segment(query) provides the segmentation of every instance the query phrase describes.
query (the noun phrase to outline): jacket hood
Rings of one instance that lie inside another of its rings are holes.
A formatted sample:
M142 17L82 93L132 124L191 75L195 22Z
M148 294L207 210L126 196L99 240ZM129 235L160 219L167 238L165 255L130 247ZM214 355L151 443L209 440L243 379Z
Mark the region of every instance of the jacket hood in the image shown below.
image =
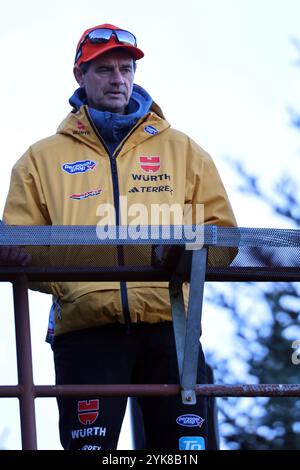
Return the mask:
M129 103L127 107L127 115L136 114L140 111L141 112L148 108L146 113L151 106L152 100L151 96L140 86L134 83L132 94ZM82 105L87 105L87 98L86 93L84 88L80 87L74 93L69 100L69 102L74 109L79 110ZM108 114L118 114L116 113L111 113L107 111L102 111Z
M160 107L140 85L134 84L133 88L133 92L130 101L138 101L138 95L145 98L150 104L149 109L154 112L163 119L166 119ZM69 100L69 102L74 109L74 110L78 111L81 106L87 105L87 99L86 94L84 88L78 88L74 93ZM129 112L132 113L135 108L129 102Z
M134 90L132 96L132 102L129 108L129 112L132 108L132 113L128 115L121 115L116 113L102 112L89 107L86 103L86 95L84 89L78 88L70 99L70 104L74 107L57 129L57 133L70 136L95 149L99 149L99 145L107 153L105 137L101 135L101 123L102 115L111 115L114 122L122 126L122 119L127 118L130 120L134 116L134 122L130 129L134 128L133 136L128 140L122 148L122 153L132 147L146 140L170 127L170 125L164 117L163 113L159 106L154 102L145 90L137 85L134 85ZM136 104L139 98L140 104ZM139 113L142 116L138 117ZM100 117L97 121L97 116Z
M109 150L112 155L113 153L123 139L128 135L139 120L145 116L148 112L152 103L152 99L148 93L141 87L135 84L126 110L126 114L122 114L99 110L88 106L90 116L94 124ZM83 88L78 88L70 99L70 104L78 111L82 106L87 104L87 99L85 91Z

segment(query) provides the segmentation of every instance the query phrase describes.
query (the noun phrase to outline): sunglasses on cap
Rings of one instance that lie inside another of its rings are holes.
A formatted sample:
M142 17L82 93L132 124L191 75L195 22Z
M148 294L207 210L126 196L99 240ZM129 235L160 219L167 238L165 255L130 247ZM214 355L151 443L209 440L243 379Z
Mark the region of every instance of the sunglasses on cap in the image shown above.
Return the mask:
M125 30L117 29L100 28L93 30L86 34L78 46L78 50L75 57L75 64L82 55L82 48L84 44L88 41L92 44L100 44L109 42L112 36L114 35L119 43L123 44L127 44L136 47L137 45L137 41L134 35L130 32Z

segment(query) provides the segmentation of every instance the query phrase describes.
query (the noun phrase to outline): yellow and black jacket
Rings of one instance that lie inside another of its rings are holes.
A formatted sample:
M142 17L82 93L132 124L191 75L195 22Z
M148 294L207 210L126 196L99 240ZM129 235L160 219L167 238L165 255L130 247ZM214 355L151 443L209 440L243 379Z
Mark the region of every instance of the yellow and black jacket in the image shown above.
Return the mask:
M204 204L204 224L235 226L236 222L225 190L211 157L190 138L177 130L172 129L157 106L153 104L149 113L139 120L129 134L111 155L93 124L86 106L82 106L79 111L70 113L59 127L56 134L34 144L14 166L3 218L6 224L17 225L97 225L99 221L99 208L106 204L117 208L120 196L126 198L128 208L137 203L144 205L150 211L153 204L178 204L182 207L186 204ZM73 330L87 328L113 322L124 322L124 308L133 322L144 321L152 323L171 319L169 296L166 283L145 283L131 282L125 283L109 282L53 282L38 285L39 290L54 294L58 306L55 324L55 334L60 334ZM74 248L50 249L44 259L41 255L32 257L34 264L71 264L75 257L85 256L84 264L88 264L88 258L93 259L93 249L74 252ZM108 258L113 256L107 249L102 256Z

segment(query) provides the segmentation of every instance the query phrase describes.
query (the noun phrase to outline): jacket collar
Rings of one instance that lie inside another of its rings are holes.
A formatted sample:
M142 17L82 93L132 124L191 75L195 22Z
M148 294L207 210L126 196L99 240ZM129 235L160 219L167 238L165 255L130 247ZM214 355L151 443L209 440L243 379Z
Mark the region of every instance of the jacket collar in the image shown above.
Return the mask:
M101 148L101 153L107 153L99 132L92 119L89 108L82 100L85 96L79 92L79 96L81 102L80 107L76 106L68 115L58 128L57 133L67 135L93 148L97 151ZM120 156L135 146L166 130L170 125L166 120L160 108L153 100L151 106L147 113L139 119L131 130L131 134L129 139L125 138L124 143L120 152ZM74 107L74 101L78 95L78 93L71 98Z

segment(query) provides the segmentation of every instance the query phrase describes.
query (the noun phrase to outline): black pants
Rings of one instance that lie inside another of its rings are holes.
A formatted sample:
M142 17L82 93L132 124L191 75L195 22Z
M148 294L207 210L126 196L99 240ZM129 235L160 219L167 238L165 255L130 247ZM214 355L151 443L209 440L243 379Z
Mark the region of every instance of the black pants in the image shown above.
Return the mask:
M173 329L171 321L156 324L140 323L131 325L131 334L126 333L124 326L117 324L67 333L55 338L53 346L57 384L179 384L179 378ZM58 398L61 443L64 449L82 450L111 450L116 449L128 397L91 396ZM147 450L198 450L207 445L208 439L207 412L207 397L197 397L197 405L182 405L181 395L162 397L141 397L137 399L142 412ZM203 353L200 347L197 383L206 383L205 363Z

